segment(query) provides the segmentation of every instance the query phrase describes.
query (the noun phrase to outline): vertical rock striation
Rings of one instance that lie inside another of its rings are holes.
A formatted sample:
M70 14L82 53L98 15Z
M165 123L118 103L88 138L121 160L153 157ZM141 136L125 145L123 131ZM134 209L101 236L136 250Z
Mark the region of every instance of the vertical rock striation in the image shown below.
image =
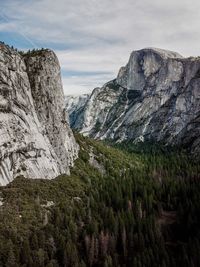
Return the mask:
M40 51L22 56L18 53L4 44L0 44L0 148L0 185L5 185L19 175L23 175L28 178L39 178L52 179L62 173L69 173L69 167L73 164L73 160L77 157L78 147L75 141L71 130L67 124L65 119L64 102L63 92L61 83L59 63L54 53L48 50Z

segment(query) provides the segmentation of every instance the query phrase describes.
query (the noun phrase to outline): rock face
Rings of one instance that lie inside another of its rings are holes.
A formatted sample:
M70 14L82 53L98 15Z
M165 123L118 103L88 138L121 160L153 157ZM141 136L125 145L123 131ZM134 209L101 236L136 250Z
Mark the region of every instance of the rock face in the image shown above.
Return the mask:
M60 68L57 58L53 52L49 50L39 51L22 56L18 53L6 45L0 44L0 148L0 185L4 185L13 180L16 176L23 175L28 178L42 178L51 179L63 173L69 173L69 168L77 156L78 148L71 130L66 122L66 116L64 106L64 98L60 75Z
M89 98L89 94L84 94L82 95L75 96L73 95L69 95L65 96L65 107L69 116L69 122L72 128L77 122L77 118L83 111L83 109L86 103Z
M134 142L150 140L172 145L182 145L189 146L194 152L200 153L200 58L184 58L177 53L153 48L148 48L132 52L128 64L120 69L118 76L116 79L107 83L101 88L95 88L85 105L82 113L78 115L73 127L86 135L100 139L113 139L119 142L126 140L133 140Z

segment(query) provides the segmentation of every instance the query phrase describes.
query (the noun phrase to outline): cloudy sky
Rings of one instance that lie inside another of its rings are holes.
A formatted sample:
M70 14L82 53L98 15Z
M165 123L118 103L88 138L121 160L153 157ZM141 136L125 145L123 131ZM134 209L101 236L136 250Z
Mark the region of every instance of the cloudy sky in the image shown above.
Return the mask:
M89 92L95 87L103 85L106 82L116 77L119 68L127 63L131 51L147 47L157 47L176 51L185 56L195 55L200 55L200 0L164 0L0 0L0 40L21 49L27 49L47 47L55 50L60 60L65 94L80 94Z

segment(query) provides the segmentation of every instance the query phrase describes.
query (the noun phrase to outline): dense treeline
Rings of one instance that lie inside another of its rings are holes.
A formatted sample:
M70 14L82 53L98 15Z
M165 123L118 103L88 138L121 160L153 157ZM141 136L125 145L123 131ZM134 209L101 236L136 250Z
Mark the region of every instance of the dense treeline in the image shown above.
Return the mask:
M181 152L159 149L152 146L137 148L130 144L121 145L116 148L112 148L104 144L86 139L81 136L77 135L81 147L80 156L70 176L61 176L51 181L40 180L36 181L19 178L9 185L1 190L3 204L0 208L0 266L78 266L107 267L116 266L147 267L200 266L200 183L200 165ZM91 155L96 155L95 162L91 160Z
M0 42L0 46L3 45L10 49L11 49L16 52L20 54L22 56L26 55L27 56L34 56L41 55L45 52L51 51L47 48L35 48L27 50L28 51L19 50L16 48L14 48L14 47L7 44L1 41Z

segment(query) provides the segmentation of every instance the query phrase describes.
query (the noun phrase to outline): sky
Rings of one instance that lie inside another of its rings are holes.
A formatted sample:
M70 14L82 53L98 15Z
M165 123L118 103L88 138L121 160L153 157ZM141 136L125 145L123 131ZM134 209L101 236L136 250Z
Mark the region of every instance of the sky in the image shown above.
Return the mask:
M64 91L66 95L72 94L77 95L90 92L96 87L101 86L106 82L115 78L121 66L125 66L132 51L148 47L156 47L171 50L178 52L184 56L196 56L200 55L200 0L164 0L0 0L0 40L23 50L42 47L53 49L56 53L61 64L63 85Z

